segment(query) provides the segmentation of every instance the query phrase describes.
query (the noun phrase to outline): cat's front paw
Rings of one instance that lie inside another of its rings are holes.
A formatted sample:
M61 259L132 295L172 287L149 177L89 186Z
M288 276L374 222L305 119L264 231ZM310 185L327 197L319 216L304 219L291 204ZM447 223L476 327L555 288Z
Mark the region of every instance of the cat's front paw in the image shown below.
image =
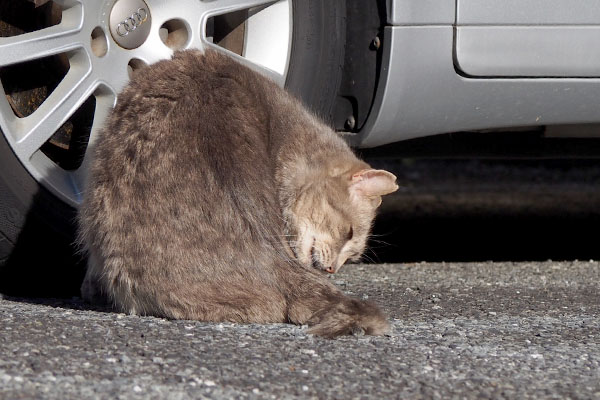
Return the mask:
M389 333L390 326L385 316L378 307L371 303L349 298L344 298L343 300L317 312L307 322L310 328L308 332L320 336L327 338L333 338L344 335L383 335Z
M85 277L80 288L81 296L84 301L88 303L93 305L104 306L108 306L110 303L108 297L104 294L100 285L97 280L93 278L91 274L88 273Z

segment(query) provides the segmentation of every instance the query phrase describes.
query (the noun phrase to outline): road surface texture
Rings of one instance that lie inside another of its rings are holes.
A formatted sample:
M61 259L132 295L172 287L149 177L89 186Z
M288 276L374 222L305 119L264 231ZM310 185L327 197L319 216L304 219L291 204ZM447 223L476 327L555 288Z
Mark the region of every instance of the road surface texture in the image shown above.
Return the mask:
M35 300L4 297L0 302L0 399L54 398L59 399L103 398L144 399L232 398L429 398L438 399L461 398L572 398L587 399L600 398L600 263L591 260L578 262L420 263L347 266L332 279L348 293L375 301L389 313L393 328L389 337L349 337L327 341L307 334L306 327L279 324L266 326L205 323L130 316L86 308L79 300Z

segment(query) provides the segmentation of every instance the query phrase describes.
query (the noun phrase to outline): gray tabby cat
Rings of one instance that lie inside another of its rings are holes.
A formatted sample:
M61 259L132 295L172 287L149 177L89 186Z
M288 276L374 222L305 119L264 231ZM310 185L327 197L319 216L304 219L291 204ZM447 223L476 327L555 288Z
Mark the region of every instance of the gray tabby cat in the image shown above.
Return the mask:
M159 62L138 73L121 95L93 150L89 180L79 215L79 240L90 258L81 294L89 301L109 299L117 309L127 313L179 319L257 323L287 322L310 325L310 332L326 337L362 332L379 336L390 328L383 313L373 304L347 297L329 281L322 270L335 273L347 259L357 260L364 250L371 223L382 196L397 189L393 174L372 168L356 158L344 141L302 107L298 101L268 80L218 52L177 52L172 60Z

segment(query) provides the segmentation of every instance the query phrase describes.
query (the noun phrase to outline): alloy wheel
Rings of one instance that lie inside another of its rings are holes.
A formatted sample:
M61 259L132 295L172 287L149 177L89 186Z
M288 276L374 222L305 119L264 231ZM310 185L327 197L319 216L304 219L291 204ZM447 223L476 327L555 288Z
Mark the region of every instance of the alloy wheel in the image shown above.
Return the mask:
M43 10L43 21L25 29L12 29L10 21L0 21L0 58L0 127L13 151L27 171L40 183L62 200L75 208L79 204L86 177L88 157L98 130L132 74L140 73L146 65L171 57L174 51L193 48L202 49L212 48L224 52L284 86L291 47L291 1L255 0L112 0L57 0L49 2L33 0L26 5L33 10L33 3L43 3L36 12ZM40 80L45 90L37 90L39 85L29 83ZM28 84L14 85L20 78ZM18 3L26 0L12 0Z

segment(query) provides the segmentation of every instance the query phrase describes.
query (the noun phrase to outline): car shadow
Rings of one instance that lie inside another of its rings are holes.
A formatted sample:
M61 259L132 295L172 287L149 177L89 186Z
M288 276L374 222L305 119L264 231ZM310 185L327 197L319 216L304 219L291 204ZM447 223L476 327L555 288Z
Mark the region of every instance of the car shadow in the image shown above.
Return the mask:
M78 250L75 244L75 209L65 209L64 204L59 214L56 209L59 205L53 202L49 194L41 190L32 196L28 210L15 225L20 231L6 260L0 264L0 293L13 297L24 297L39 298L50 297L69 298L79 295L79 289L85 273L85 258Z
M79 311L93 311L105 313L117 313L119 312L109 305L98 305L85 302L81 297L63 298L52 297L48 298L40 297L23 297L4 295L0 295L0 299L7 301L27 304L36 305L40 305L54 308L67 309Z

